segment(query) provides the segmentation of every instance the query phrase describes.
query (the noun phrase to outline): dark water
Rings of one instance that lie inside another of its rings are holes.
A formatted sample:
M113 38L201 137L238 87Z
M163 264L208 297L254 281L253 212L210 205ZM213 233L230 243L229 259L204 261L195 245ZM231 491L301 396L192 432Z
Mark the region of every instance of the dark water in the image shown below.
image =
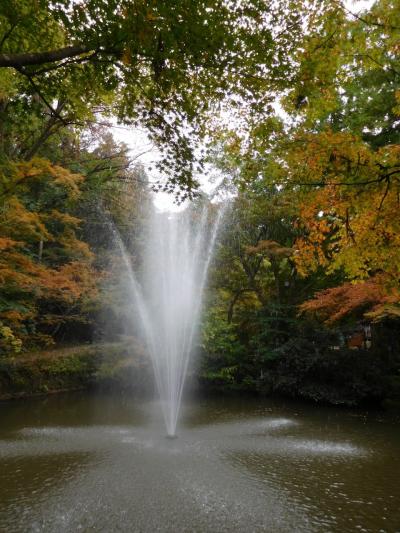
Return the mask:
M178 440L165 439L157 404L119 396L76 394L0 405L0 532L44 531L55 532L71 531L216 532L228 531L307 532L312 531L343 532L352 531L391 532L400 531L400 432L396 419L377 413L360 413L281 402L245 398L201 400L185 404Z

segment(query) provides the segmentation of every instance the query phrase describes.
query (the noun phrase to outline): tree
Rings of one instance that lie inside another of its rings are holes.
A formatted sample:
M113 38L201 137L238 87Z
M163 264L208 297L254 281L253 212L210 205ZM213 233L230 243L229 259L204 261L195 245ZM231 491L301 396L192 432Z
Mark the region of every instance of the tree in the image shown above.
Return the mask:
M97 288L92 264L93 256L87 244L76 237L80 220L66 211L73 206L80 193L79 187L83 177L51 164L46 160L34 159L27 163L21 163L14 166L14 172L10 179L17 184L13 194L2 195L0 206L2 218L0 233L0 244L2 251L0 262L0 319L5 327L9 327L19 340L27 341L27 346L52 341L51 331L56 330L62 322L69 320L72 312L76 315L76 311L96 296ZM5 190L10 186L6 182Z
M335 133L328 131L300 136L288 155L289 166L288 177L293 186L301 185L303 192L299 194L300 204L298 224L304 228L303 236L298 239L296 261L300 270L304 273L322 265L330 271L343 270L350 279L362 279L383 271L394 281L399 277L399 221L397 216L399 197L400 150L398 145L390 145L373 150L355 135L347 133Z
M247 0L238 4L234 2L191 0L162 1L150 3L131 0L116 1L89 0L83 4L70 1L41 0L33 4L6 0L0 8L0 75L9 96L19 92L19 101L31 106L35 94L44 104L53 120L81 122L88 120L96 108L112 109L122 121L144 124L163 152L162 168L169 176L168 190L179 184L185 196L197 186L192 173L196 165L194 138L205 133L205 119L216 103L225 100L247 102L249 109L263 110L269 77L279 81L287 64L293 36L302 31L302 4L295 10L290 0L280 0L279 5L259 0Z
M149 204L147 178L143 170L128 158L125 147L116 143L103 127L98 125L80 135L75 128L63 126L46 139L38 151L42 157L35 157L27 161L13 161L4 156L0 185L0 210L2 221L0 232L0 318L5 352L30 349L61 340L78 342L92 339L94 317L109 306L108 294L102 290L102 280L112 275L113 263L110 259L112 244L111 220L127 236L133 253L139 255L138 235L146 208ZM8 124L10 135L18 139L20 129ZM32 131L36 133L42 126L41 122L32 122Z
M288 112L302 122L302 127L314 130L328 127L336 131L350 131L369 143L375 148L385 145L398 143L399 137L398 104L398 95L400 71L399 66L398 41L400 33L400 20L397 0L378 0L369 9L356 13L341 2L335 1L317 13L310 28L296 54L297 67L292 88L282 102Z
M397 2L382 0L363 13L352 13L340 2L333 2L310 14L308 29L293 56L293 84L285 94L280 93L280 102L288 115L284 122L273 118L250 124L247 135L230 137L224 133L224 140L230 150L235 149L236 180L242 187L265 182L275 185L298 212L293 216L298 234L293 257L299 274L307 276L322 269L342 282L373 277L390 286L399 284L399 228L398 224L400 159L398 139L399 129L399 74L398 41L400 30Z

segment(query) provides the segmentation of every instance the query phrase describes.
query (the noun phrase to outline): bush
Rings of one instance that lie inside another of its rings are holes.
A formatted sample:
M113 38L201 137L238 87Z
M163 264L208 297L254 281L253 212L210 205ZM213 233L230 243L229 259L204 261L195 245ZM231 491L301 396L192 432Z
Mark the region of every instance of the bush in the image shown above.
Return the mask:
M0 321L0 357L6 357L14 355L20 353L22 348L22 341L17 337L15 335L10 327L6 326Z

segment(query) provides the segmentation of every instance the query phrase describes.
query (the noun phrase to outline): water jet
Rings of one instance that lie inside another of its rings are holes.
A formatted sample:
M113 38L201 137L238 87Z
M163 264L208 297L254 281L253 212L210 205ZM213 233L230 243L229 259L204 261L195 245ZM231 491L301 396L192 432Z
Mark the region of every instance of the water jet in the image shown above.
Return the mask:
M200 213L188 209L181 213L162 213L154 212L149 224L149 229L145 242L145 251L142 270L144 274L139 278L133 271L128 255L119 239L122 252L130 277L131 290L140 320L143 337L151 359L160 400L168 438L176 438L176 427L188 365L199 323L203 293L209 266L212 256L222 211L210 222L210 212L206 208Z

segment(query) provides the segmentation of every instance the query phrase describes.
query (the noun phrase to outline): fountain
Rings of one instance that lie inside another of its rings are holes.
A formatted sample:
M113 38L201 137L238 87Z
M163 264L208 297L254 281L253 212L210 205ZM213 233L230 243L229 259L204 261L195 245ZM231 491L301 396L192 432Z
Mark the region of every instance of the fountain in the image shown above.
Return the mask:
M143 274L140 285L131 266L128 256L119 238L121 250L129 273L131 288L140 319L143 336L151 358L168 437L172 438L176 436L176 427L188 365L199 323L203 291L221 216L221 210L212 224L208 223L208 210L204 208L200 216L192 217L192 211L188 209L181 213L154 213L150 221L143 266Z

